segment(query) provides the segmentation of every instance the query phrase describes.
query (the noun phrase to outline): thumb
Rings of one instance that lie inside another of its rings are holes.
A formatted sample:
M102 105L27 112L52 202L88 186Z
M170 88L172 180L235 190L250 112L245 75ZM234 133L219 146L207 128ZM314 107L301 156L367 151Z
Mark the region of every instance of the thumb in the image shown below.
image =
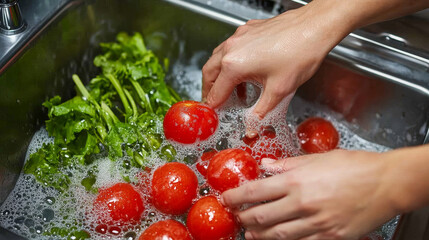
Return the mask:
M286 96L290 94L294 90L290 91L286 86L277 83L280 82L273 79L268 79L265 85L260 98L252 112L260 119L262 119L272 110L283 100L284 100ZM290 99L288 99L287 107L289 103ZM292 96L289 98L292 98L293 94Z
M207 96L207 103L210 107L215 108L216 108L222 104L226 101L227 101L234 89L240 82L239 80L238 82L238 77L236 77L232 74L226 74L224 70L222 70L219 74L216 80L212 86Z
M291 170L304 165L316 159L318 155L319 154L311 154L309 155L304 155L296 157L292 157L279 160L276 160L268 158L263 158L261 161L261 167L270 173L276 174Z

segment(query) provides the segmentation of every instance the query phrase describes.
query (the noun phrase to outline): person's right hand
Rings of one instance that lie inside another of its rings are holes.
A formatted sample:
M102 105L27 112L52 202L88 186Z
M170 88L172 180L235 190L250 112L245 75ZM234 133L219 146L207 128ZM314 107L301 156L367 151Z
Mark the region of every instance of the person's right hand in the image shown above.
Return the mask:
M294 91L314 74L327 54L348 32L345 23L341 23L342 27L337 27L338 23L334 24L337 14L330 10L332 6L328 4L329 9L326 9L325 5L317 6L324 1L316 1L302 8L290 11L270 19L249 21L244 25L239 27L234 34L215 49L211 57L203 68L203 97L211 107L215 108L226 101L236 86L240 83L251 80L263 84L263 94L252 112L261 119L271 110L286 96Z
M246 230L245 236L247 240L289 239L293 240L344 239L357 239L401 212L397 206L398 198L390 188L394 187L389 168L392 153L375 153L356 151L335 150L327 153L306 155L282 160L263 159L262 164L268 172L280 172L279 174L259 180L246 183L237 188L225 191L221 196L222 201L226 206L239 209L243 204L252 204L253 206L244 210L235 212L237 219Z

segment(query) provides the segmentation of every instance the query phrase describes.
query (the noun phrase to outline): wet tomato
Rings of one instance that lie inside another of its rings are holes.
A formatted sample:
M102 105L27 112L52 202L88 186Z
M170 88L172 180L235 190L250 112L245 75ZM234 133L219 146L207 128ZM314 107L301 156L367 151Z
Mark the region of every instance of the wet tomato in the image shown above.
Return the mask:
M332 123L322 118L314 117L306 120L299 125L297 129L297 134L301 144L303 150L308 153L320 153L329 151L336 148L338 144L339 140L339 135Z
M208 150L204 152L199 160L196 165L196 167L199 172L202 176L206 177L207 173L208 166L210 161L217 152L215 149L208 149Z
M172 240L192 240L189 233L184 225L178 221L169 219L169 220L160 221L151 225L149 228L147 228L139 238L139 240L167 240L165 239Z
M118 183L108 188L101 189L94 203L94 209L96 213L101 213L100 218L101 222L106 223L110 225L114 222L118 222L121 226L122 225L135 222L139 222L142 214L145 208L143 202L141 195L134 189L134 187L127 183Z
M216 240L233 238L235 235L238 228L233 215L224 207L220 203L215 197L211 196L207 196L202 198L195 203L190 210L188 215L186 224L189 231L195 240Z
M216 131L218 124L218 117L214 110L202 103L194 101L183 101L175 104L169 109L165 116L163 124L164 128L164 133L167 139L186 144L190 144L207 139L209 137Z
M152 204L160 211L167 214L172 214L176 215L185 213L192 205L192 201L197 195L198 180L196 175L189 167L182 163L174 162L163 165L154 171L151 188L152 192Z
M216 190L223 192L229 189L237 187L241 184L240 183L258 178L260 170L256 161L250 154L243 150L239 149L227 149L222 151L221 151L214 156L210 162L207 171L207 180L210 185Z

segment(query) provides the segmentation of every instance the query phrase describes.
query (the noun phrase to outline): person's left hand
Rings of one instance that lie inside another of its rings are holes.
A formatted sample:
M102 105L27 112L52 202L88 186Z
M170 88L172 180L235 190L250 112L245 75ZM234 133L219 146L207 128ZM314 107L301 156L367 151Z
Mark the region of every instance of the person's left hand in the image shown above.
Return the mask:
M247 183L237 188L224 192L221 197L223 204L229 207L238 208L244 204L253 203L269 202L257 205L245 210L236 212L237 219L246 230L245 236L247 240L256 239L303 239L307 240L334 239L355 239L372 230L396 215L398 211L388 193L391 187L389 183L385 181L385 173L388 166L383 154L355 151L336 150L328 153L308 155L276 161L268 159L263 159L264 166L270 171L279 171L283 173L260 180Z

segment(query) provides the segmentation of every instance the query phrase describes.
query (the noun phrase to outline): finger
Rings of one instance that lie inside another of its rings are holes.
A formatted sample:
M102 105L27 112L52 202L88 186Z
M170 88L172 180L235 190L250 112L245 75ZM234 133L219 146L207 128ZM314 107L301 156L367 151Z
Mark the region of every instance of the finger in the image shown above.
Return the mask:
M279 224L269 228L261 230L254 230L246 231L245 236L246 240L260 240L258 239L269 240L271 239L276 240L281 240L285 239L290 240L295 240L312 235L318 231L318 227L313 225L305 218L298 219Z
M289 197L284 197L275 201L255 206L243 211L239 212L237 215L237 217L244 228L248 229L257 229L266 228L274 225L280 223L300 217L300 213L298 209L289 206L295 206L294 199Z
M253 111L253 112L259 119L263 119L267 113L268 113L276 107L290 92L286 87L287 86L280 85L276 80L272 79L268 79L265 86L264 87L261 97L257 103Z
M223 48L225 41L223 42L213 50L212 54L216 54L223 49Z
M314 234L312 235L307 236L297 239L300 240L327 240L332 238L327 238L319 234Z
M206 99L207 95L212 87L219 74L221 70L221 61L222 55L219 51L218 53L212 55L210 58L203 67L202 72L203 77L202 96L202 100Z
M287 194L285 181L284 180L284 176L278 175L255 181L249 182L239 187L225 191L221 196L221 200L224 205L230 207L236 207L246 203L255 203L264 201L277 199L286 195Z
M210 90L208 94L207 95L207 103L210 107L215 108L219 106L227 100L233 91L236 86L240 83L240 81L236 76L229 74L227 74L227 70L222 69Z
M267 171L268 172L275 173L279 173L291 170L295 168L303 165L308 163L313 160L318 158L320 156L317 154L312 154L308 155L304 155L296 157L292 157L279 160L275 160L267 158L262 159L261 162L261 167Z

